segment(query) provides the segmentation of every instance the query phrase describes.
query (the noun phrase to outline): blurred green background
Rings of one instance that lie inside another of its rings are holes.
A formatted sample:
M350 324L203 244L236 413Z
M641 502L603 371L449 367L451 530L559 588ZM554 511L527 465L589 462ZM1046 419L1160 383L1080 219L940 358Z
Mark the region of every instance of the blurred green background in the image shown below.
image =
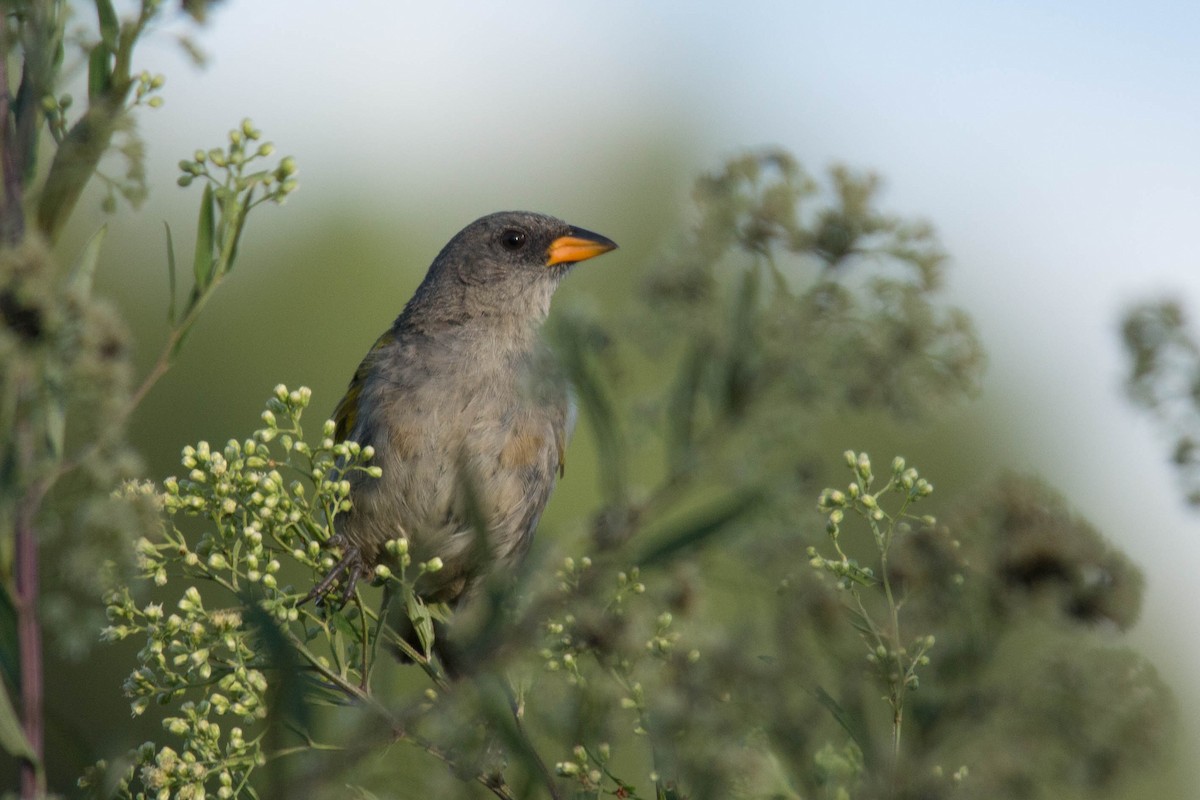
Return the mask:
M174 24L142 50L139 67L167 74L166 106L138 118L148 149L151 197L141 212L112 216L99 289L118 303L134 329L140 360L148 366L166 332L165 220L173 227L179 252L188 254L199 191L175 188L176 161L217 143L246 115L300 165L301 189L284 208L264 207L250 224L237 271L195 329L179 361L131 422L152 478L174 473L184 443L245 436L275 383L312 387L316 415L330 414L361 354L394 318L442 244L468 221L496 209L523 208L548 212L618 240L621 251L575 271L556 297L556 314L572 307L618 308L628 303L640 270L680 242L692 178L746 147L778 142L815 172L835 160L876 170L887 179L886 210L932 221L950 253L949 294L977 323L990 363L982 395L921 428L883 432L861 422L819 431L830 453L861 447L882 458L903 452L949 499L1013 467L1045 476L1146 573L1143 619L1131 636L1178 695L1187 753L1200 745L1200 696L1192 679L1200 663L1193 590L1200 540L1167 464L1165 443L1122 399L1118 318L1128 303L1161 290L1200 300L1200 243L1192 233L1197 206L1200 10L1167 3L1125 9L1078 3L929 3L917 10L880 3L514 3L250 2L228 1L194 37L212 61L196 70L171 40ZM56 724L94 731L128 714L116 677L129 668L128 654L106 648L69 667L72 717ZM542 522L542 537L579 535L573 508L590 507L597 488L586 429L569 451L569 468ZM103 220L99 190L83 202L61 252L72 254ZM1180 781L1200 779L1189 759L1179 759Z

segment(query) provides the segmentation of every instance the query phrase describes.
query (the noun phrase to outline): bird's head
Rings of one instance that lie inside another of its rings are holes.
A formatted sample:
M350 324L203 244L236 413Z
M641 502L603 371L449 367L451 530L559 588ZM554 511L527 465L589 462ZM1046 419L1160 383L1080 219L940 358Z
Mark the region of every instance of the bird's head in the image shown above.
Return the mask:
M454 236L435 259L406 312L426 318L433 317L445 322L502 317L539 322L547 315L551 295L561 279L575 263L595 257L616 248L616 244L606 237L572 226L557 218L530 212L498 212L476 220Z

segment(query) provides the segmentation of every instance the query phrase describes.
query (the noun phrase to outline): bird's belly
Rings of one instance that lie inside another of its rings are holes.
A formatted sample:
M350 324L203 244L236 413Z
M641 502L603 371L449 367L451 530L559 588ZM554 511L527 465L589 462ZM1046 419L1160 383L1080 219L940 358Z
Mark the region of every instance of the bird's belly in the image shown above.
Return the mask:
M357 484L350 495L354 506L341 528L344 536L358 547L369 564L383 559L383 546L389 539L406 538L414 565L440 557L443 569L422 578L421 593L434 599L453 599L487 569L512 563L524 552L555 481L559 460L559 444L551 417L535 409L508 410L488 418L479 414L453 418L443 409L420 425L397 426L390 430L391 447L377 448L382 477Z

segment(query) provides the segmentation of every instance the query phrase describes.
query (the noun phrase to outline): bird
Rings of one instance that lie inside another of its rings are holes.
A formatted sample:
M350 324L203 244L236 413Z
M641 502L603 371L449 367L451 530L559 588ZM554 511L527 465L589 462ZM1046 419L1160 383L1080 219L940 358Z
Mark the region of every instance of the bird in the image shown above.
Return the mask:
M452 609L466 602L489 574L518 565L526 553L545 506L564 468L564 452L572 423L568 388L539 334L557 286L576 264L616 249L613 240L541 213L511 211L489 214L465 226L440 252L401 313L362 359L334 413L335 441L352 441L375 450L371 462L382 469L377 479L360 470L348 473L350 510L335 517L331 543L342 556L307 596L325 602L336 592L343 604L352 596L356 582L372 575L379 564L388 562L387 542L404 538L413 564L440 559L440 570L422 572L413 590L426 603L446 603Z

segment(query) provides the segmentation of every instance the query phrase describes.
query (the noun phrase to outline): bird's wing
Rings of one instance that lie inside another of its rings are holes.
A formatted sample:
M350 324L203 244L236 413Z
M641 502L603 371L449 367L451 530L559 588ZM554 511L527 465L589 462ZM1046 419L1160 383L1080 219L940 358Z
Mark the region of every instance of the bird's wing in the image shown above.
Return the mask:
M514 509L515 513L510 534L513 538L507 558L518 559L527 551L546 505L555 486L556 476L561 474L564 462L563 455L566 440L563 417L556 415L550 420L550 436L538 439L539 445L530 455L528 464L513 473L513 477L521 487L521 496Z
M345 441L351 434L358 420L358 402L368 376L381 350L394 341L395 336L394 331L390 330L380 336L358 366L349 384L347 391L336 407L333 417L335 424L335 441L340 442Z

